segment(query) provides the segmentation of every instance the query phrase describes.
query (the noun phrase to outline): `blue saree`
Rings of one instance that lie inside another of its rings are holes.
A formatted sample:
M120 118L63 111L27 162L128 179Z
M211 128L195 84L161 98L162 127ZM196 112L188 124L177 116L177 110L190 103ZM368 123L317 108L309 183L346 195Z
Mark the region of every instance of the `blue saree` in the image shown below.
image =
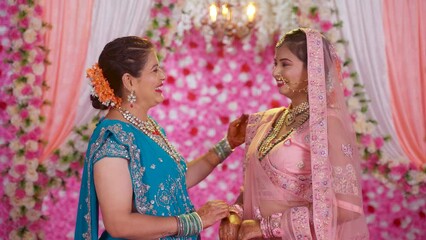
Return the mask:
M106 157L115 157L127 159L132 182L134 206L138 213L156 216L176 216L182 214L193 212L195 210L193 205L189 198L185 181L186 165L184 160L180 155L180 164L177 164L175 160L153 140L131 124L116 120L107 119L103 118L98 124L91 137L86 154L82 178L76 224L75 233L75 239L98 239L98 231L99 209L93 177L93 167L96 162ZM170 236L161 239L196 239L200 236L180 237L176 237ZM114 239L105 230L100 239ZM161 128L163 135L165 131Z

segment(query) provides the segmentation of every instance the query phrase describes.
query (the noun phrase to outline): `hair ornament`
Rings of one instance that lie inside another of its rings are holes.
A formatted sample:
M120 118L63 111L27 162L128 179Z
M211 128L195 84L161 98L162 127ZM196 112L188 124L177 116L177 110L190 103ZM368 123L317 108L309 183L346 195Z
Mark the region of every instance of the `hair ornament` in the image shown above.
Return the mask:
M90 68L86 70L87 76L90 80L90 85L92 86L91 95L97 97L102 104L108 107L118 107L120 106L122 101L121 98L117 97L114 93L113 89L110 86L108 82L103 75L102 70L99 66L97 62Z

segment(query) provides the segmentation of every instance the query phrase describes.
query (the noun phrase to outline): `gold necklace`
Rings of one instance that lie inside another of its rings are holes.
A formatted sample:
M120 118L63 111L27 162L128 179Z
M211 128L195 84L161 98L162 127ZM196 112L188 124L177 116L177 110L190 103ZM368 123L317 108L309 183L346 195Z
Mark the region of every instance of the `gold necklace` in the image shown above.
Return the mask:
M309 104L308 102L304 102L295 107L288 108L288 112L287 116L285 120L285 125L288 126L289 126L294 123L295 120L297 116L305 112L309 109Z
M180 162L181 160L181 155L177 151L171 144L166 137L161 131L159 126L149 117L147 121L143 121L132 114L128 110L122 109L121 107L117 109L122 115L125 119L139 129L156 143L168 154L172 157L178 165L179 169L182 171Z
M293 127L285 134L278 138L277 137L283 125L284 125L289 113L289 109L286 109L285 111L278 120L275 126L272 127L269 131L267 135L263 140L259 146L258 150L259 154L259 160L261 160L279 143L283 141L289 137L294 131L304 123L306 122L309 117L309 111L304 110L303 115L303 116L298 119L297 124Z

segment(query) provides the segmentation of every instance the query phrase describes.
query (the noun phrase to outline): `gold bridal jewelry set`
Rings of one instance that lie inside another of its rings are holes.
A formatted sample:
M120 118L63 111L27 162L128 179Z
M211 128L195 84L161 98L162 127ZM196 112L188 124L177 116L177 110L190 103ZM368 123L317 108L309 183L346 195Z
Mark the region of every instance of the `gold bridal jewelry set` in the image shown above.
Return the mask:
M261 143L258 150L259 154L259 160L261 160L279 143L283 141L289 137L293 132L308 120L309 116L309 106L308 102L304 102L293 108L291 106L284 110L277 122L272 126L267 135ZM287 127L293 125L290 130L286 132L286 133L279 137L278 136L284 124Z

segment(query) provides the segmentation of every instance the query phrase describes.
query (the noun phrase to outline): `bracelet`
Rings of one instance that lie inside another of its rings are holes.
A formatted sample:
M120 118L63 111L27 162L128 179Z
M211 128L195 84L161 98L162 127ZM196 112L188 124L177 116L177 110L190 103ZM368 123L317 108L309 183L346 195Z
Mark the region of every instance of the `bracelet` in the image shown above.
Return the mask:
M213 149L218 156L220 160L220 164L221 163L233 152L233 150L230 145L228 140L227 137L225 137L217 143L213 148Z
M243 219L243 209L241 205L238 204L234 204L230 206L229 211L230 213L234 213L238 215L240 219Z
M266 218L261 218L260 223L260 225L262 233L263 238L281 237L283 236L283 232L281 228L281 221L282 213L276 213Z
M177 232L176 236L180 237L181 236L189 236L198 235L203 229L203 224L201 219L197 212L191 212L193 213L183 214L180 215L174 218L178 219L177 220Z

